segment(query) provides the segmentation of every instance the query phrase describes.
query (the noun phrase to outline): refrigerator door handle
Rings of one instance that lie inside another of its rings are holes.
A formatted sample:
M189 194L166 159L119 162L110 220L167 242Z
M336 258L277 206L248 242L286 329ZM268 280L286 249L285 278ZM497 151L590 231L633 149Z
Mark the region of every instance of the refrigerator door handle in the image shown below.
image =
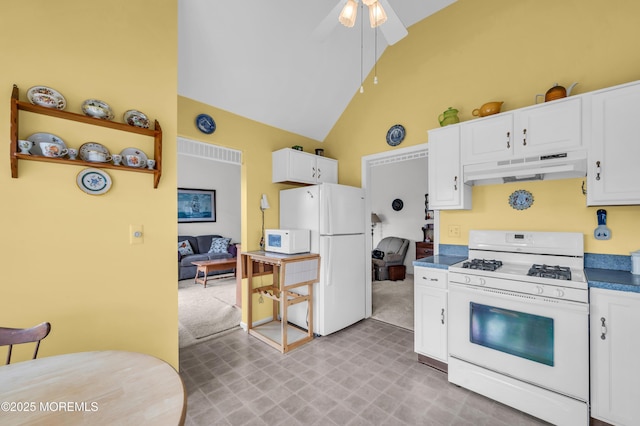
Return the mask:
M331 278L332 271L331 262L332 257L331 248L331 238L327 238L327 243L326 241L327 246L325 251L326 255L325 259L323 259L325 264L324 263L325 282L326 286L331 286L333 281Z

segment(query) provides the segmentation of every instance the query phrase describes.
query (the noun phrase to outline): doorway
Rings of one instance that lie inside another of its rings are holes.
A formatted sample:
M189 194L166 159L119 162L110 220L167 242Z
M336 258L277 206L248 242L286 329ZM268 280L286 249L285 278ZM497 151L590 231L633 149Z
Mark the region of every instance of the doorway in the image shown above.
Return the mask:
M362 157L362 185L365 191L366 221L372 237L367 241L367 253L371 253L381 239L388 236L393 236L409 239L409 247L404 263L406 271L405 281L373 281L371 270L367 270L366 293L366 316L378 319L381 307L384 312L382 320L386 317L390 323L401 322L405 328L413 328L412 322L413 308L407 313L407 306L413 307L413 262L415 258L415 241L423 241L424 235L421 228L425 225L425 196L428 192L427 170L428 166L428 152L427 143L414 146ZM373 226L370 213L376 213L381 221ZM437 251L438 225L436 221L435 226L434 246ZM402 209L396 210L393 203L398 199L402 201ZM378 304L388 302L388 307ZM392 305L397 305L397 312ZM374 300L376 305L374 317Z
M178 236L218 235L230 239L231 244L241 243L241 152L236 150L183 138L178 138L177 149L177 178L178 188L215 190L215 221L178 223ZM178 281L178 298L179 338L180 348L209 339L222 332L239 326L241 316L240 309L236 306L236 281L232 274L224 278L208 280L206 288L190 279ZM207 253L208 247L199 247L199 253Z

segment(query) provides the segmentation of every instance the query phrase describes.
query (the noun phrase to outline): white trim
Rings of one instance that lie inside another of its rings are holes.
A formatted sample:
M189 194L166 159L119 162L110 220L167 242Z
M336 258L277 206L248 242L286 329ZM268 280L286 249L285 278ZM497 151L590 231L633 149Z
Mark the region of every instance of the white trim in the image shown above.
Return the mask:
M366 225L366 229L371 229L371 192L368 184L371 178L371 168L379 165L405 161L428 156L428 144L425 143L417 145L383 152L362 157L361 164L362 178L361 176L362 187L365 192L365 214L364 221ZM371 268L366 268L365 303L365 318L372 316L372 291ZM439 237L439 212L436 210L434 221L434 254L437 254ZM370 259L370 254L373 249L371 240L366 238L366 256Z
M184 155L213 160L231 164L242 165L242 153L241 151L206 143L179 137L177 139L177 154Z

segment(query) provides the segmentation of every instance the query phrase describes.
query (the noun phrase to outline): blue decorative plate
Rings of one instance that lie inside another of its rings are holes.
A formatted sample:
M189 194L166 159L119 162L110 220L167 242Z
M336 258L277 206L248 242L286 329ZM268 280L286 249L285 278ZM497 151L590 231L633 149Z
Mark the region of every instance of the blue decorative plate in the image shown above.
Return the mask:
M112 182L110 176L105 172L99 169L92 168L88 168L81 171L77 176L77 184L80 189L86 193L92 195L100 195L106 193L111 188Z
M199 114L196 118L195 122L198 129L202 132L206 134L212 134L216 130L216 126L215 122L212 117L206 114Z
M509 205L513 208L517 210L523 210L528 208L532 205L534 200L533 195L529 191L523 190L515 190L509 197Z
M387 134L386 139L388 145L392 146L396 146L400 144L403 140L405 136L405 129L401 124L396 124L390 128Z

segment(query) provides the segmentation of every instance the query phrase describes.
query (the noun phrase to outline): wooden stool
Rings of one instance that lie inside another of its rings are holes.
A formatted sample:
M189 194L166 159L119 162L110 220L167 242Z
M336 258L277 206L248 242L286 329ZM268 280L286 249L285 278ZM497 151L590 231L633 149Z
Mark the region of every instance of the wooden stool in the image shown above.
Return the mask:
M406 275L406 269L405 265L391 265L393 266L388 266L388 270L389 280L393 281L400 280L404 280Z

